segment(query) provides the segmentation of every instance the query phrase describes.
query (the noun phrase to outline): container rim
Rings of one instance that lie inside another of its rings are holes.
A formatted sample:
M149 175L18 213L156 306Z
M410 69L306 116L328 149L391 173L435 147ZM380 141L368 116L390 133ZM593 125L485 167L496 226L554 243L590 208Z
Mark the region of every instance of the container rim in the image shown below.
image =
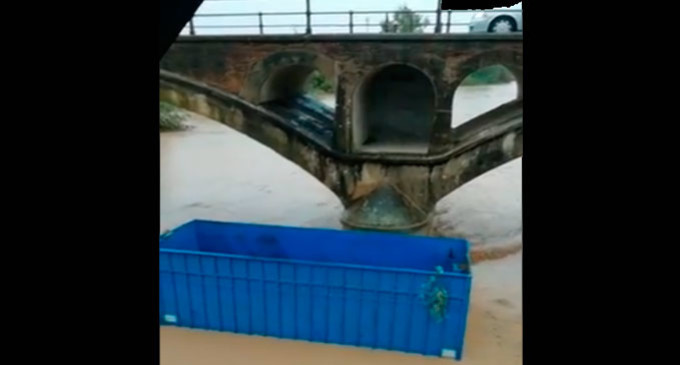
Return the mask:
M431 271L405 268L387 267L383 267L367 265L361 265L341 263L332 263L320 261L299 260L291 259L269 258L254 256L230 254L197 251L189 250L184 250L164 248L160 248L158 253L185 254L198 256L215 257L219 257L252 260L256 261L295 264L302 264L316 266L357 269L376 271L385 272L383 271L430 275L438 275L446 277L454 277L471 278L471 273L469 270L465 272L456 272L446 271L439 273L434 270ZM468 258L468 268L470 267Z
M469 256L469 241L463 238L453 237L437 237L418 235L408 235L401 233L397 230L393 231L372 231L359 229L350 231L340 229L321 227L300 227L288 226L277 224L256 223L238 222L229 222L205 219L192 219L176 226L168 231L173 231L187 225L194 223L209 223L226 224L248 226L269 227L298 230L307 230L328 231L367 235L382 235L416 237L419 239L423 239L441 241L455 240L464 242L466 246L466 251Z

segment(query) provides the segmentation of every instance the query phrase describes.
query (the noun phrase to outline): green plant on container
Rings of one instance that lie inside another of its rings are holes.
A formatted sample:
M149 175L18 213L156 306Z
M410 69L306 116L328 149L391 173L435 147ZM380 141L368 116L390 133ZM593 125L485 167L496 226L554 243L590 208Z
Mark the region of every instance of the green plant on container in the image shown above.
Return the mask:
M430 314L436 321L441 322L446 317L446 313L448 301L448 292L438 280L439 276L444 273L443 269L440 265L435 268L436 274L431 276L430 276L427 282L423 284L420 297L424 302Z

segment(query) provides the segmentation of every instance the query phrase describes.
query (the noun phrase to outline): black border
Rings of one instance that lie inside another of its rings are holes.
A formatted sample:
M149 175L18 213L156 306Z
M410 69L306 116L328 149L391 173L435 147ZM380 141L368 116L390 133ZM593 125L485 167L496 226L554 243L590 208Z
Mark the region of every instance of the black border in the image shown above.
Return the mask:
M640 63L629 64L638 48L627 35L615 29L619 19L632 19L633 8L591 3L586 4L525 0L523 4L524 38L524 90L525 120L523 170L523 274L524 364L536 364L558 362L613 363L618 356L631 360L647 352L637 342L643 336L636 327L646 312L643 307L646 296L633 295L641 286L642 275L626 274L629 263L643 261L645 241L632 233L645 218L631 219L636 208L631 195L643 188L644 179L633 171L646 161L637 158L648 148L644 141L646 117L634 113L633 104L643 103L644 93L635 93L639 79L636 70L651 70Z
M38 82L30 84L39 91L31 95L45 103L32 103L29 114L51 115L48 120L34 125L32 145L40 149L40 160L29 164L36 175L34 179L55 198L35 204L39 213L28 217L37 224L31 231L41 235L40 251L33 254L42 257L40 279L47 283L36 290L36 301L42 305L29 316L39 321L31 329L31 342L37 344L30 355L48 357L51 361L81 357L88 363L159 363L158 282L158 241L160 216L158 112L155 101L158 97L157 3L145 2L94 4L60 4L54 12L45 11L46 19L39 32L28 35L27 44L38 50L36 71L40 76ZM54 346L54 350L42 350L43 346ZM48 309L49 317L41 315Z

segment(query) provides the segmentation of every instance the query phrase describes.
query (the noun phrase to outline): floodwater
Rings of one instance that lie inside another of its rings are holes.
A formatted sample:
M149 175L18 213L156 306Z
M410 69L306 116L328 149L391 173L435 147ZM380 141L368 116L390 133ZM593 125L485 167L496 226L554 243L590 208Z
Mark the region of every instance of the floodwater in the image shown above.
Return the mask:
M438 202L436 213L435 226L440 233L446 236L457 236L464 237L476 245L509 245L520 244L522 235L521 204L522 194L521 185L522 158L519 158L490 171L457 189ZM464 122L497 106L515 99L517 94L517 83L512 83L490 86L471 86L461 87L454 97L452 112L452 127L456 127Z
M190 114L188 131L161 133L161 230L169 229L194 218L313 227L340 228L339 218L342 210L339 200L324 186L297 166L255 141L223 125L194 114ZM347 364L404 365L451 364L453 360L386 351L169 327L160 327L160 364L165 365L272 364L289 365ZM482 262L473 266L473 283L462 365L518 365L522 363L522 323L521 278L522 252L498 260ZM491 171L465 185L440 201L437 207L436 226L443 235L467 237L475 245L501 245L521 241L521 158ZM452 127L482 112L514 98L516 85L507 85L461 88L454 99Z
M307 227L340 228L339 218L342 211L341 202L326 187L296 165L280 156L265 146L219 123L191 113L186 123L190 127L190 131L161 133L161 230L170 229L189 220L198 218L215 220L288 225Z

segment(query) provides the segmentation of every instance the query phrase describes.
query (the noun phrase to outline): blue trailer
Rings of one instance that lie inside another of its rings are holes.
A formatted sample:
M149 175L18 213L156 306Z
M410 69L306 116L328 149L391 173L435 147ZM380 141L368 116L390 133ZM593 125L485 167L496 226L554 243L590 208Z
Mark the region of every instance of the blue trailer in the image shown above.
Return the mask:
M160 296L159 311L161 324L185 327L400 351L461 359L462 355L471 283L467 240L447 239L373 232L299 228L196 220L183 225L160 237Z

